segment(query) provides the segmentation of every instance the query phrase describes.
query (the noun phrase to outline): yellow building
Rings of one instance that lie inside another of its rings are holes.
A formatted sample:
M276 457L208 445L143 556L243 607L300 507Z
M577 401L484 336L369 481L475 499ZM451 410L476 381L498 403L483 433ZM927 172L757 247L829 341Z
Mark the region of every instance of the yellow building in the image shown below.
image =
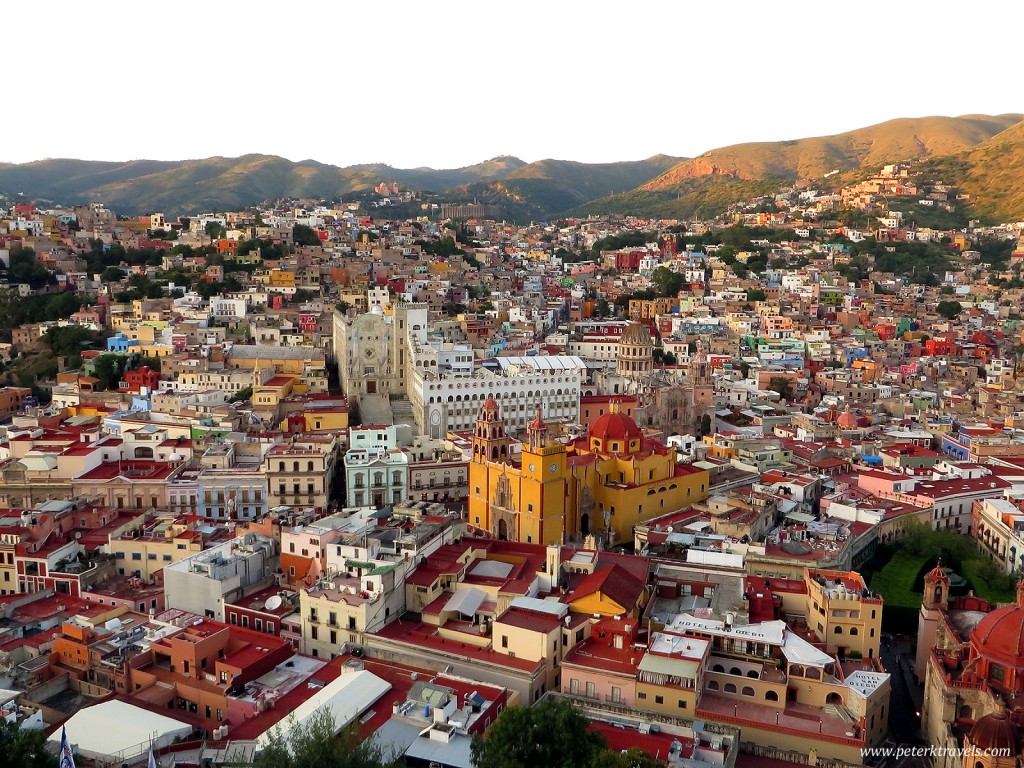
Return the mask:
M477 418L470 469L469 523L499 538L548 545L593 534L602 537L609 546L632 539L632 526L643 520L678 509L707 497L708 471L676 463L673 450L644 436L635 422L614 407L590 426L586 435L568 444L552 442L540 415L527 426L528 439L517 454L514 443L506 434L498 403L490 397Z
M807 590L807 602L806 613L808 626L830 654L857 655L863 658L878 658L881 634L882 599L869 594L862 577L857 572L813 570L804 570L804 580Z
M117 572L123 575L135 575L147 581L151 580L156 572L170 564L186 558L204 549L204 539L200 532L189 528L182 520L171 517L163 517L154 522L149 523L145 529L137 529L110 538L109 546L116 559Z
M295 277L295 273L291 271L275 268L270 270L267 282L269 290L281 290L294 289L296 284Z

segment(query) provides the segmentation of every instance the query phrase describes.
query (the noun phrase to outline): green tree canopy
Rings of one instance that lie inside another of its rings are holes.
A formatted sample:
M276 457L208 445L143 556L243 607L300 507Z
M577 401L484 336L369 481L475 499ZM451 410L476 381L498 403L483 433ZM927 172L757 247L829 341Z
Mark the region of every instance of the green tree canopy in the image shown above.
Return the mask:
M793 400L795 395L792 383L788 378L780 376L771 376L767 389L778 393L782 398L788 402Z
M955 300L945 300L939 302L936 307L937 313L946 319L951 320L956 317L962 312L963 308L960 302Z
M9 278L12 282L29 284L33 289L39 289L46 285L57 283L56 277L38 261L34 251L29 248L15 248L10 251L8 273Z
M681 289L685 280L685 276L679 273L673 271L663 266L659 266L653 271L651 279L660 296L667 297L676 296Z
M218 222L214 221L208 221L204 227L205 234L210 238L211 242L222 238L226 235L226 230L224 226Z
M600 734L589 730L587 719L566 700L546 698L532 707L510 707L503 712L484 736L475 736L472 745L472 758L476 768L577 768L594 765L606 750L606 742Z
M43 341L50 349L54 356L71 358L68 363L76 367L80 362L80 356L84 345L99 342L99 334L88 329L81 325L49 327L43 336Z
M118 267L114 266L107 267L101 272L100 277L101 281L106 282L114 282L119 281L124 278L126 273Z
M15 723L0 720L0 764L25 768L58 768L58 757L45 749L46 737L44 731L39 729L22 729Z
M747 291L746 299L748 302L765 301L766 299L766 294L764 290L760 289L751 289Z
M307 225L297 223L293 226L292 233L292 240L295 245L300 246L318 246L323 244L315 230Z
M332 714L327 709L319 709L303 722L285 721L289 727L285 729L280 723L270 730L269 744L259 752L252 763L252 768L385 768L396 765L383 751L369 740L359 740L358 721L335 736L337 727Z

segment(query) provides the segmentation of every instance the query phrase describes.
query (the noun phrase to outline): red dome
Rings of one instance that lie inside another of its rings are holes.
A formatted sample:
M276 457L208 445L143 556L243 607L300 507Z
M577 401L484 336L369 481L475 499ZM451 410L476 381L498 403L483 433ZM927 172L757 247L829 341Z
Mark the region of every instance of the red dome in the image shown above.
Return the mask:
M855 429L859 426L857 417L848 408L841 414L840 414L836 422L838 427L842 429Z
M627 442L640 439L642 435L640 430L633 419L621 413L614 412L601 415L590 427L589 438L597 438L603 441L618 440Z
M989 656L1018 667L1024 667L1024 610L1017 604L996 609L985 616L976 626L972 634L972 643L983 656Z
M496 411L499 409L499 405L491 394L482 406L482 410L489 411Z
M950 582L950 578L943 569L940 561L936 565L924 578L926 582Z
M997 711L980 718L971 729L969 736L971 743L980 750L990 751L1003 754L1016 755L1018 750L1014 727L1004 711Z

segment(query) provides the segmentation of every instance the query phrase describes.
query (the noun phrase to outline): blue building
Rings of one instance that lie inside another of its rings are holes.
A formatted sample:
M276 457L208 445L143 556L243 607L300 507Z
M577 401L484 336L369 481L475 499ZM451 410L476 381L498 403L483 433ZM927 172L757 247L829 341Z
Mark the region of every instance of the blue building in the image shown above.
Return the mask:
M132 350L139 347L139 341L136 339L129 339L122 333L118 333L107 339L107 352L127 353Z

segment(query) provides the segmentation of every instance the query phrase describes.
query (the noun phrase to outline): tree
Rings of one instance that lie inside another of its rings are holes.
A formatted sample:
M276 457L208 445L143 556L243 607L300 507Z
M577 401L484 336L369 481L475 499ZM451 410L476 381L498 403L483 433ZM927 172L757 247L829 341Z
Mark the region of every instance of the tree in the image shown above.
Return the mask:
M33 250L29 248L15 248L10 251L8 259L8 274L11 281L17 283L27 283L34 289L38 289L46 285L56 283L56 277L47 269L39 263Z
M573 768L594 765L606 748L606 742L600 734L589 730L586 718L566 700L546 698L532 707L510 707L501 714L484 736L474 736L471 749L473 763L478 768Z
M684 275L674 272L663 266L659 266L652 273L651 279L660 296L667 297L678 295L685 279Z
M698 432L699 437L703 437L711 433L712 427L712 422L709 414L704 414L702 417Z
M44 343L48 346L55 357L67 357L69 365L76 367L80 364L82 347L84 343L91 343L97 341L99 335L81 325L71 325L69 326L54 326L47 329L42 338Z
M346 301L339 301L336 305L336 309L343 314L346 314L352 305Z
M100 273L100 280L106 283L119 281L123 279L126 273L116 266L108 266Z
M949 301L941 301L936 305L936 312L947 320L951 320L959 315L963 308L959 301L953 300Z
M40 729L21 729L18 724L0 720L0 753L3 757L3 764L23 768L58 768L58 758L46 749L46 737L44 731Z
M336 736L337 724L329 710L321 708L300 724L293 717L285 721L287 728L279 724L270 730L269 742L256 756L252 763L253 768L384 768L395 765L391 758L385 755L380 747L369 740L360 740L358 720Z
M793 400L795 396L792 383L788 378L780 376L774 376L770 378L767 389L778 393L780 397L788 402Z
M632 747L624 752L617 752L610 749L603 750L591 764L592 768L663 768L665 762L656 758L636 747Z
M253 392L253 387L246 387L233 395L229 400L229 402L243 402L251 399Z
M318 234L314 229L306 225L297 223L293 226L292 235L292 242L298 246L318 246L322 244Z
M746 301L751 302L765 301L767 297L765 291L760 289L751 289L747 291Z
M211 243L215 240L223 238L226 233L225 227L218 222L214 221L208 221L204 227L204 231L210 239Z
M120 376L122 369L122 356L117 354L108 353L99 355L94 359L93 366L93 374L99 381L102 388L107 389L115 389L120 380Z

